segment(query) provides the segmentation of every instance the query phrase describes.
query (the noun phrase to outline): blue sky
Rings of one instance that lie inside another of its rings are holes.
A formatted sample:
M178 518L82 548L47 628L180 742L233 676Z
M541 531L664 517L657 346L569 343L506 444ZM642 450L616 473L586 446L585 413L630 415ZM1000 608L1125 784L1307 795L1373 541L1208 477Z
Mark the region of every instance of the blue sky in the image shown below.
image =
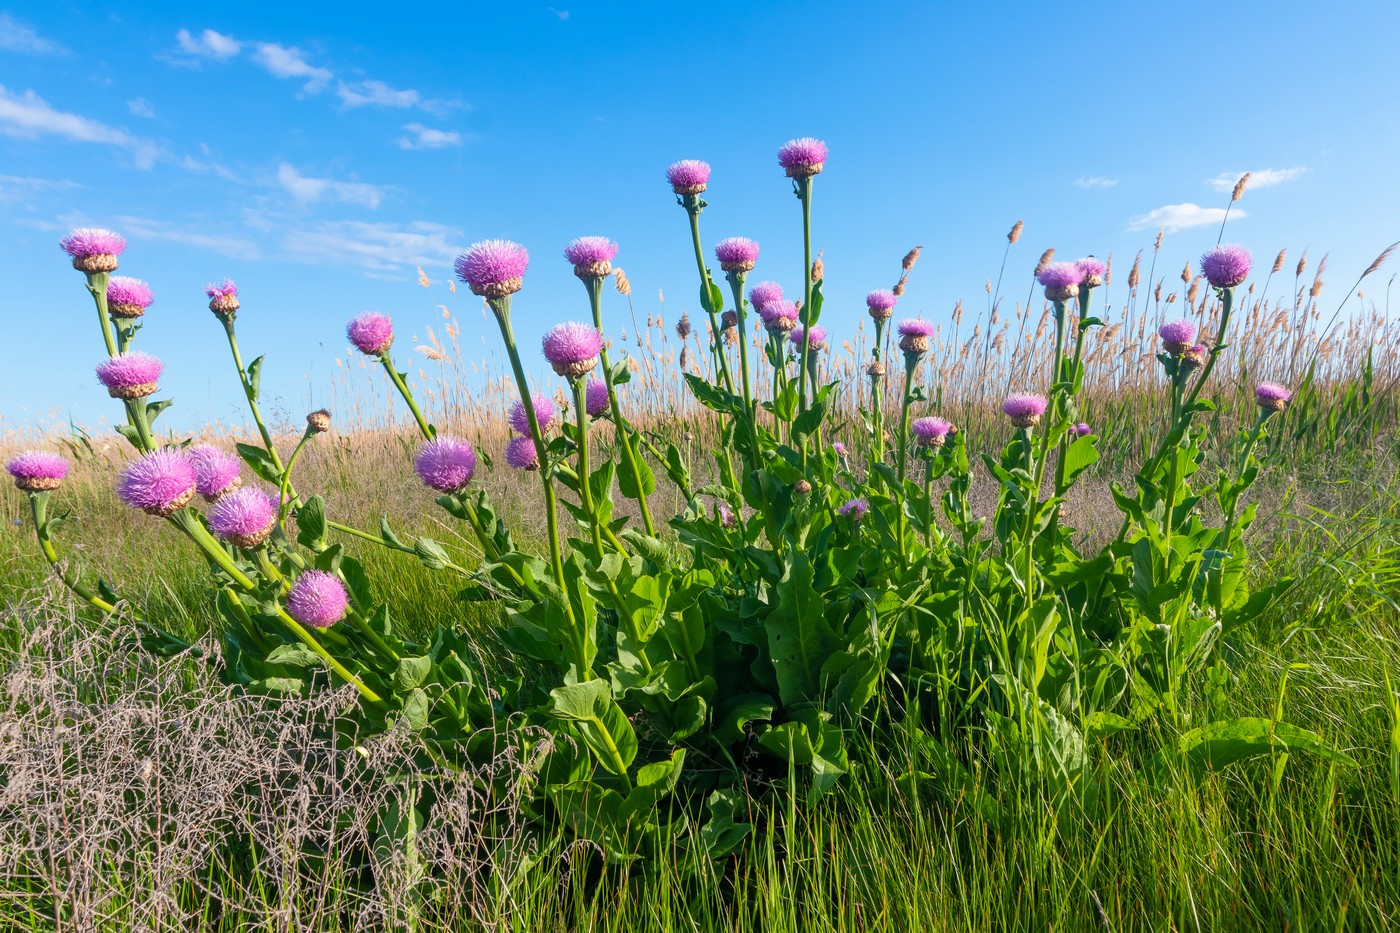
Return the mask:
M516 310L521 340L531 344L551 321L586 318L585 296L559 252L571 237L592 233L616 238L641 312L664 290L668 319L693 306L696 282L684 219L662 177L669 161L701 157L715 165L703 224L707 241L742 233L762 242L758 276L796 284L802 261L798 207L773 153L790 136L818 135L832 147L827 170L817 181L814 237L826 256L827 319L838 336L854 332L866 290L892 284L908 247L926 247L900 311L944 320L960 297L976 308L1016 219L1027 224L1007 274L1022 284L1045 246L1065 256L1115 254L1119 276L1164 224L1169 230L1158 272L1169 276L1216 241L1217 218L1239 173L1256 172L1228 232L1267 264L1280 248L1332 254L1328 293L1335 300L1400 230L1400 189L1393 164L1400 142L1394 38L1400 31L1400 3L1336 3L1293 13L1274 3L935 4L931 3L425 4L367 17L342 4L76 4L0 4L0 208L10 220L0 230L0 317L11 348L0 374L0 427L20 428L73 418L92 424L113 410L91 374L102 347L82 284L55 244L75 224L109 225L130 239L122 271L149 280L158 294L140 344L167 360L164 394L175 396L178 425L242 418L219 329L203 306L202 285L228 275L241 284L240 338L247 356L267 352L263 389L293 413L324 399L349 316L370 308L393 314L402 343L439 319L415 269L444 284L454 254L475 240L502 236L526 243L534 259ZM455 296L468 347L483 346L475 306L464 291ZM1391 268L1367 287L1379 303ZM625 308L611 292L607 312L620 322Z

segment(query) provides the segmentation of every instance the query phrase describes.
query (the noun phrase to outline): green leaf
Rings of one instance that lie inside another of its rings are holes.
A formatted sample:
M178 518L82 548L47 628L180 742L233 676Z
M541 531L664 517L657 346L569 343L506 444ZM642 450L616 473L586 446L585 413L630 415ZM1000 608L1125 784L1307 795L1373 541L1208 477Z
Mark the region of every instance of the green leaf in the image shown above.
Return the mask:
M580 683L563 686L550 691L550 714L558 719L577 723L583 739L604 769L616 775L624 775L637 753L638 743L631 723L613 698L607 680L596 679Z
M296 643L282 645L272 650L266 657L266 663L306 668L325 667L325 661L304 644Z
M276 468L266 450L260 447L241 443L235 443L236 450L240 457L253 471L258 476L268 482L280 486L281 480L281 474Z
M1213 722L1192 730L1181 736L1174 751L1191 771L1198 775L1210 770L1218 770L1239 761L1268 754L1272 752L1307 751L1337 763L1354 766L1353 759L1325 742L1318 734L1285 722L1255 717L1243 717ZM1152 759L1152 767L1160 775L1171 762L1173 750L1164 749Z
M824 617L822 596L813 587L813 568L806 554L798 549L790 552L782 578L777 585L778 604L766 621L770 648L782 703L787 706L816 699L821 686L820 673L828 657L842 645Z
M434 570L445 570L451 562L450 558L446 551L431 538L421 537L414 542L414 550L420 560L427 569Z
M362 564L351 556L344 556L341 561L340 570L355 604L360 607L367 606L371 601L371 586L370 579Z
M685 379L693 394L700 403L711 410L725 414L733 414L742 410L742 400L737 396L706 381L693 373L684 373Z
M263 356L259 356L251 362L247 368L248 383L251 391L251 396L254 401L258 400L260 392L260 380L261 370L264 358Z
M1072 484L1085 470L1099 459L1099 455L1096 445L1096 438L1092 435L1087 435L1079 438L1069 445L1065 453L1065 464L1064 471L1066 484Z
M146 415L148 425L153 425L161 413L173 404L173 399L167 399L146 403Z
M800 440L813 434L820 426L826 414L826 406L824 402L814 402L793 421L793 436Z
M427 655L413 657L405 657L400 659L393 678L394 690L401 692L406 692L422 686L431 672L433 664L432 658Z
M641 489L639 493L636 479L631 470L625 463L619 468L617 479L619 489L623 496L636 500L654 493L657 487L656 478L645 458L638 452L634 458L641 481Z
M743 798L737 790L729 788L715 791L708 798L705 805L710 817L700 829L701 842L711 859L719 859L733 853L753 830L753 824L745 822L736 822L734 818L740 802Z
M326 545L326 527L325 504L323 497L317 494L308 499L296 511L297 535L297 543L314 551L321 551Z

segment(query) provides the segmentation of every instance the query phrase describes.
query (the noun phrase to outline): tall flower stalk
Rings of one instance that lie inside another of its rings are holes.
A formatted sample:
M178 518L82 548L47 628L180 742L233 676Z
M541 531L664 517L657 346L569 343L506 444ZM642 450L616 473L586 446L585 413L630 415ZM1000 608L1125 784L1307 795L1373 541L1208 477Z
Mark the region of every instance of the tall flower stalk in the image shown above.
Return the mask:
M811 229L813 178L823 170L829 149L824 142L811 137L804 137L788 141L778 150L778 160L786 175L793 180L794 192L801 204L803 237L803 262L802 277L804 292L800 323L804 328L804 333L817 323L819 312L813 308L812 245ZM811 342L804 336L798 355L799 363L799 412L806 411L808 402L807 387L803 378L807 372Z

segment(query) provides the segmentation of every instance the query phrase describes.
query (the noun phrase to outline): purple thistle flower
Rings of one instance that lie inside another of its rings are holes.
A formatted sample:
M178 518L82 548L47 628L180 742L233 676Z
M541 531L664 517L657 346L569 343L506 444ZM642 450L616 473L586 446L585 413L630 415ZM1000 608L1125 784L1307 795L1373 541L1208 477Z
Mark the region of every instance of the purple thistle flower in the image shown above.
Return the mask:
M761 314L764 307L772 302L784 300L783 290L777 282L765 281L757 284L750 288L748 294L748 299L752 307Z
M60 247L71 257L73 268L86 273L112 272L118 267L117 258L126 248L126 241L121 235L103 228L85 228L76 228L60 240Z
M813 326L810 330L810 334L808 338L808 348L812 351L819 351L827 349L826 332L821 326ZM799 323L790 333L788 338L794 347L800 349L803 343L804 329Z
M393 326L390 318L378 312L365 312L351 320L347 326L346 333L349 340L358 350L368 356L379 357L388 351L393 341Z
M450 436L440 435L420 446L414 461L415 471L424 484L433 489L445 493L456 492L466 487L471 481L476 466L477 456L470 443Z
M911 421L910 428L921 446L943 446L952 427L952 423L940 417L921 417Z
M601 278L610 274L612 268L611 263L618 251L618 244L603 236L586 236L574 239L564 250L564 256L574 267L575 275L581 278Z
M1220 289L1232 288L1242 283L1248 276L1252 266L1252 256L1246 248L1237 244L1229 244L1216 247L1203 254L1200 260L1200 267L1202 272L1213 287Z
M507 465L516 470L534 471L539 469L538 452L531 438L527 437L515 437L508 443L505 452L505 458Z
M595 378L589 380L586 389L586 411L589 416L596 418L603 416L610 408L611 399L607 384L602 380Z
M855 522L859 522L869 510L869 502L864 498L852 498L843 504L838 510L841 515L849 517Z
M699 160L682 160L671 164L665 172L675 194L680 195L697 195L705 191L711 171L710 164Z
M241 462L239 458L216 447L208 445L198 445L188 449L187 455L195 467L197 492L208 501L214 501L238 489L243 484L240 476Z
M520 290L529 261L528 251L521 244L506 240L496 239L475 243L455 259L454 268L459 279L469 286L474 294L488 298L504 298Z
M318 570L310 570L302 573L286 597L286 609L292 618L304 625L320 629L328 628L341 620L346 614L349 604L347 591L341 581L331 573Z
M929 348L929 338L934 334L936 329L933 323L921 318L903 320L897 325L897 330L901 337L899 344L900 349L907 354L918 356L927 352Z
M788 177L796 178L809 177L821 172L828 157L828 148L825 143L812 137L803 137L788 141L778 149L778 159L780 166L784 168Z
M533 393L531 397L535 414L541 433L544 434L553 423L555 416L555 406L549 397L541 393ZM530 438L530 429L528 416L522 401L518 399L513 401L508 411L508 423L515 432L523 437Z
M178 511L190 502L196 491L196 471L193 461L182 451L166 448L149 453L130 463L121 471L117 483L118 497L123 504L154 515L167 516Z
M754 268L759 252L759 243L745 237L729 237L718 242L713 249L723 271L728 272L748 272Z
M576 322L567 322L553 326L542 339L542 352L558 375L576 379L593 369L597 364L603 345L603 336L592 325Z
M892 317L894 307L897 301L897 297L892 290L880 289L869 292L865 299L870 317L877 321L884 321Z
M797 326L799 315L795 302L779 299L767 303L758 307L758 313L768 331L773 334L778 335L789 333Z
M719 520L722 527L727 529L731 529L735 527L737 523L737 517L734 512L728 504L721 501L718 505L718 510Z
M1158 332L1164 348L1168 352L1174 355L1179 355L1190 349L1197 333L1197 328L1194 322L1183 320L1175 320L1163 324Z
M208 306L211 311L222 316L231 315L239 309L238 288L233 280L226 278L220 283L208 283L205 288L205 294L210 300Z
M1269 413L1283 411L1291 399L1292 393L1288 388L1278 383L1266 381L1258 384L1255 391L1257 406Z
M13 477L16 487L22 491L31 492L47 491L59 488L68 471L67 461L61 456L46 451L34 450L27 450L16 455L6 463L6 470Z
M1092 256L1077 260L1075 264L1082 275L1078 284L1084 287L1093 288L1102 285L1107 271L1107 264Z
M1045 289L1046 298L1054 302L1063 302L1077 295L1083 275L1077 263L1067 262L1051 263L1037 274L1037 280Z
M244 549L256 548L265 541L275 526L278 515L278 501L262 490L252 487L242 487L220 498L209 511L207 519L210 530L218 537Z
M1011 395L1004 400L1002 407L1003 411L1011 420L1013 425L1019 428L1028 428L1037 425L1048 407L1047 399L1042 395L1024 393Z
M110 315L117 318L134 318L142 316L154 299L152 290L147 283L139 279L123 276L112 276L109 281L106 295Z
M99 380L108 390L110 397L128 399L145 398L158 390L157 382L163 371L163 363L157 358L140 351L120 354L101 361L96 368L96 374Z
M837 441L832 443L832 450L840 456L845 457L847 454L847 447L843 442Z
M1208 348L1202 344L1196 344L1182 352L1179 363L1186 371L1191 371L1203 366L1209 353Z
M1092 430L1089 424L1085 423L1079 423L1073 426L1072 431L1077 437L1083 437L1092 434Z

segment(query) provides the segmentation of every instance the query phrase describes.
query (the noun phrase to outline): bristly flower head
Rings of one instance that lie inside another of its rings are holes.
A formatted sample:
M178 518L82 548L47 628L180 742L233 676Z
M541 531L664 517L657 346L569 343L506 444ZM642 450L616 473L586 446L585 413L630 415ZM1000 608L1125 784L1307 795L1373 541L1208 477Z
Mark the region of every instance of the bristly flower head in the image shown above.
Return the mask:
M791 332L797 325L800 316L795 302L781 299L770 301L758 308L758 313L769 333L777 335L782 335Z
M848 451L846 445L842 442L836 441L831 444L832 450L839 456L843 457L847 456Z
M665 171L674 193L678 195L697 195L705 191L711 171L710 165L704 161L687 159L672 163Z
M184 452L172 449L165 448L149 453L130 463L120 473L117 483L118 498L126 505L162 517L173 514L188 504L196 493L196 472L194 464Z
M186 454L195 466L197 492L208 501L213 502L241 487L242 483L240 475L241 463L239 458L216 447L208 445L190 447Z
M813 326L810 330L810 335L807 339L809 351L821 351L827 348L827 335L825 329L819 326ZM788 337L791 344L800 351L803 344L804 329L800 324L791 331Z
M1174 355L1181 355L1191 348L1197 332L1197 327L1193 322L1185 320L1175 320L1163 324L1159 330L1159 336L1166 351Z
M1077 260L1075 264L1081 274L1081 278L1078 284L1083 287L1094 288L1102 285L1107 271L1107 264L1092 256Z
M341 620L349 609L348 595L342 582L333 574L318 570L310 570L301 574L286 597L286 608L289 615L301 624L320 629L328 628Z
M331 413L325 407L311 412L306 416L306 420L309 432L315 434L325 433L329 431L331 427Z
M874 321L885 321L891 317L898 297L890 290L880 289L872 291L865 297L869 315Z
M825 143L812 137L803 137L788 141L778 149L778 159L780 166L784 168L787 176L793 178L809 177L821 172L828 155L828 148Z
M515 437L508 443L505 452L505 461L512 469L527 471L535 471L539 469L538 452L531 438L527 437Z
M1246 248L1237 244L1228 244L1215 247L1204 254L1200 260L1200 269L1212 286L1218 289L1228 289L1239 285L1247 278L1252 266L1252 256Z
M154 299L153 292L149 285L142 280L124 276L112 276L109 281L106 295L110 315L115 318L134 318L142 316Z
M542 352L558 375L575 379L592 370L597 364L603 345L603 336L592 325L576 322L567 322L553 326L542 339Z
M1278 383L1265 381L1258 384L1255 392L1257 405L1265 411L1270 413L1282 411L1286 408L1291 398L1292 393L1289 389Z
M607 384L602 380L593 377L588 383L586 389L586 412L590 417L597 418L602 416L609 411L611 400Z
M748 298L750 305L759 313L764 306L775 301L782 301L784 296L783 290L777 282L765 281L757 284L749 289Z
M838 510L841 515L849 517L854 521L858 522L865 516L869 509L869 505L868 500L861 498L853 498L844 503Z
M466 284L474 294L490 299L506 297L520 290L529 261L528 251L520 244L512 241L497 239L475 243L455 260L454 267L457 277Z
M6 470L13 478L17 489L28 492L38 492L58 489L68 472L68 462L61 456L46 451L28 450L20 453L9 460L6 464Z
M1002 406L1004 413L1010 418L1013 425L1019 428L1027 428L1032 427L1039 423L1048 406L1047 398L1036 394L1014 394L1005 399Z
M549 396L541 393L532 393L531 399L541 434L545 433L553 423L555 416L555 406ZM521 437L530 437L530 429L528 416L522 401L517 398L511 405L508 411L508 424Z
M220 283L208 283L205 288L205 294L210 299L208 306L210 311L222 317L226 317L235 313L241 306L238 297L238 287L233 280L226 278Z
M952 427L951 422L939 417L921 417L913 420L910 424L910 428L921 446L942 446L945 442Z
M573 265L576 276L582 279L605 277L611 273L613 260L618 253L618 244L603 236L587 236L574 239L564 250L564 256Z
M1078 437L1083 437L1092 434L1092 429L1090 425L1086 423L1077 423L1071 430L1074 435Z
M375 357L381 356L389 350L394 338L392 322L389 317L378 312L365 312L350 321L346 329L347 339L361 352L368 356Z
M126 249L126 241L121 235L103 228L85 228L76 228L60 240L60 246L71 258L74 269L88 273L113 272L118 266L117 257Z
M1083 275L1077 263L1067 262L1049 264L1037 274L1037 280L1045 289L1046 298L1054 302L1064 302L1077 295Z
M1204 365L1209 352L1207 347L1202 344L1195 344L1182 352L1179 362L1180 367L1189 372L1199 368Z
M470 443L450 436L440 435L420 446L415 458L415 471L424 484L433 489L445 493L456 492L466 487L470 482L474 473L477 460L476 454Z
M256 548L265 541L275 526L278 514L278 502L268 494L257 488L244 487L225 495L217 501L208 513L209 528L218 537L244 549Z
M741 272L746 273L754 268L759 252L759 244L751 239L744 237L729 237L718 242L713 250L724 272Z
M929 339L935 332L935 325L930 321L920 318L903 320L897 325L897 330L900 335L899 347L907 354L919 356L927 352L930 346Z
M146 353L137 351L117 355L104 360L97 365L96 374L99 380L108 390L110 397L126 399L144 398L158 391L157 381L163 371L163 364L159 359Z

